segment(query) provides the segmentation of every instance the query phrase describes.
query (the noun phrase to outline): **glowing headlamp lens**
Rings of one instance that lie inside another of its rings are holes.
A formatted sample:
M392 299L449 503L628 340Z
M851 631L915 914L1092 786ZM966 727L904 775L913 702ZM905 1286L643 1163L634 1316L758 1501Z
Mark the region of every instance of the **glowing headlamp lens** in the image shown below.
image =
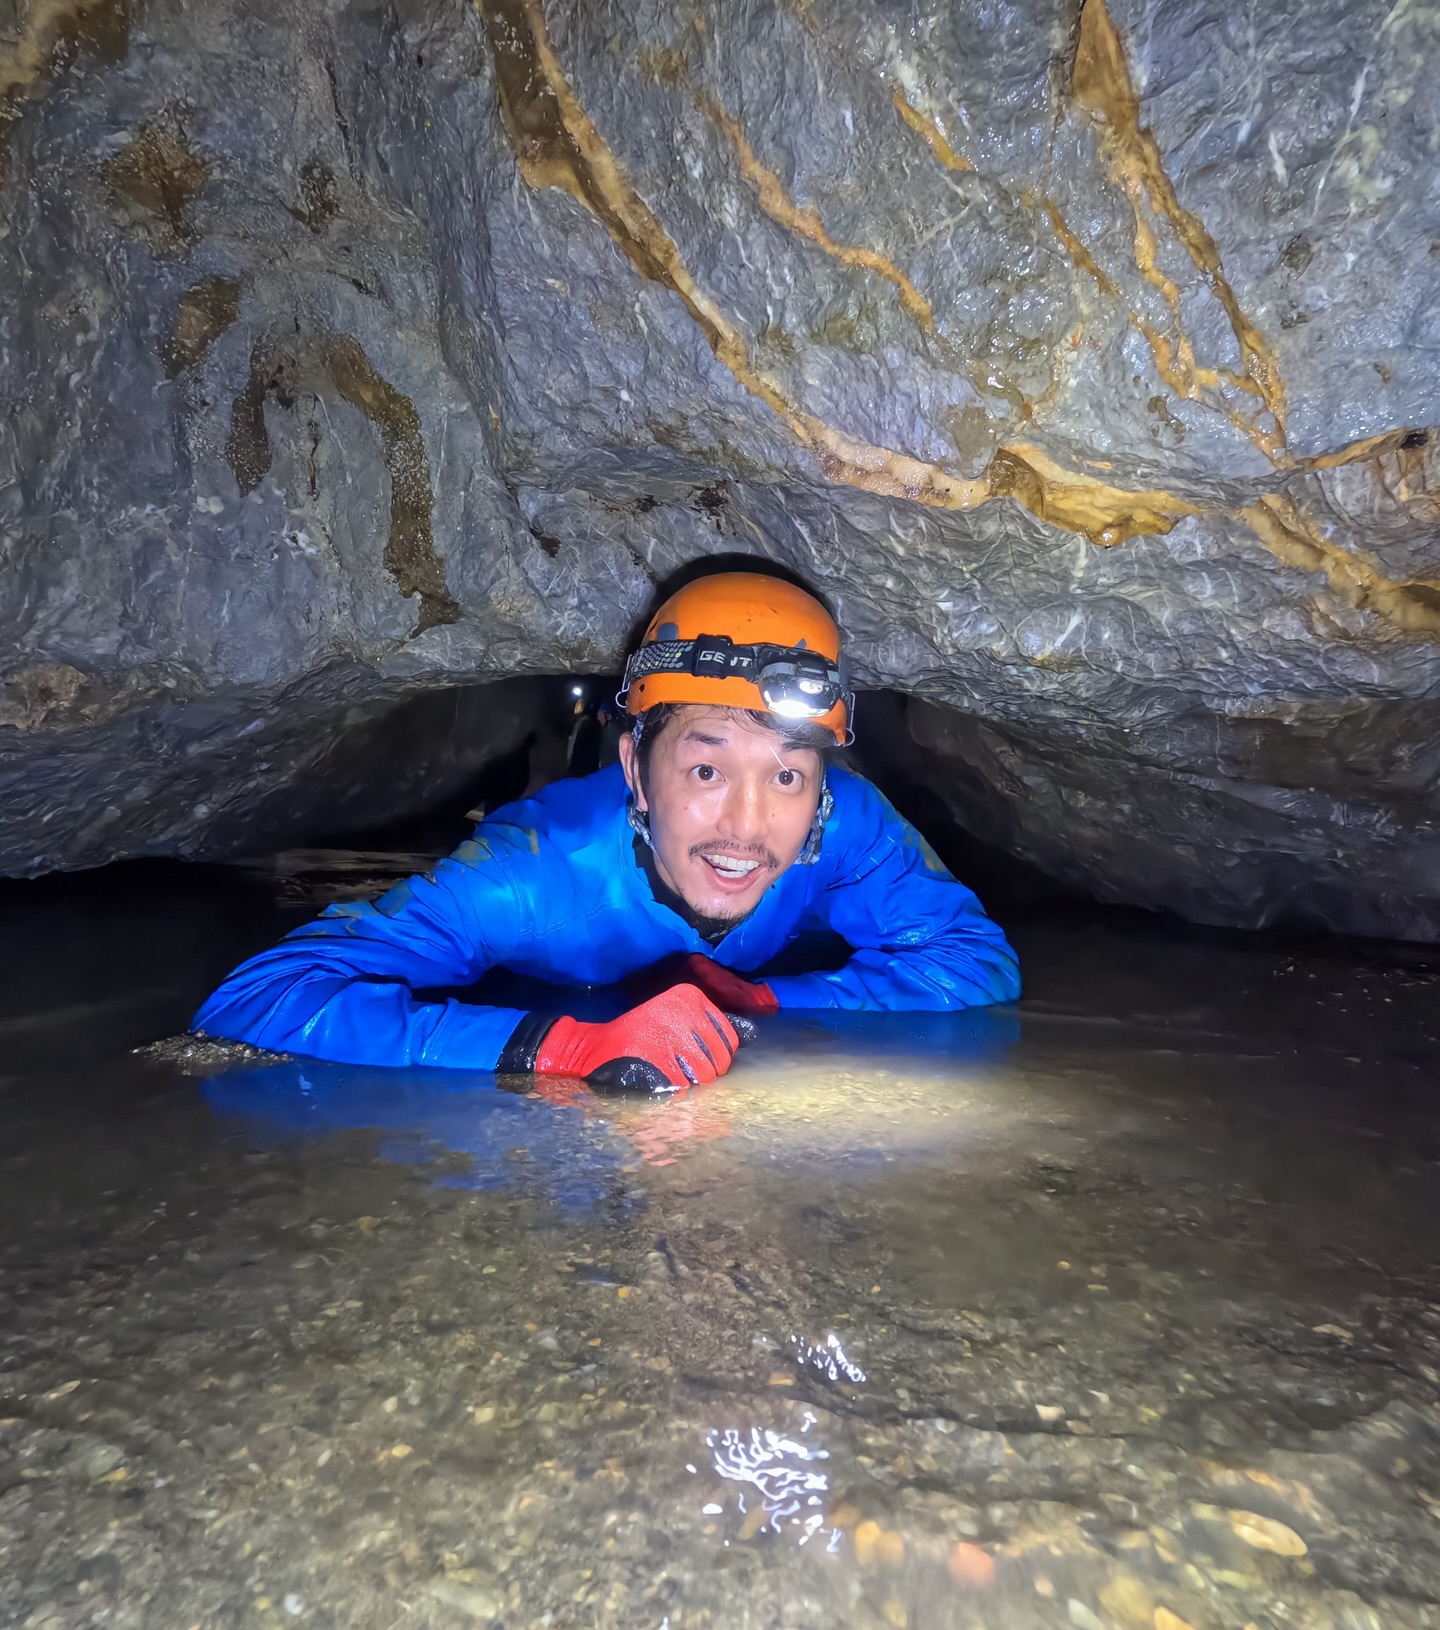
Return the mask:
M819 718L830 712L841 699L843 693L838 674L821 658L798 656L769 662L760 671L757 682L767 709L781 717L796 719Z

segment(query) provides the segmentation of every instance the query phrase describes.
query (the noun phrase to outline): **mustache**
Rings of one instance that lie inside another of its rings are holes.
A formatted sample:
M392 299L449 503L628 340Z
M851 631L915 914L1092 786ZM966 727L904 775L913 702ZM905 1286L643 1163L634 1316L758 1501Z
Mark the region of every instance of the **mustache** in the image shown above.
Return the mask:
M771 872L781 871L781 864L774 852L763 846L740 847L732 844L711 842L692 845L689 853L690 859L698 859L708 855L728 855L740 859L757 861Z

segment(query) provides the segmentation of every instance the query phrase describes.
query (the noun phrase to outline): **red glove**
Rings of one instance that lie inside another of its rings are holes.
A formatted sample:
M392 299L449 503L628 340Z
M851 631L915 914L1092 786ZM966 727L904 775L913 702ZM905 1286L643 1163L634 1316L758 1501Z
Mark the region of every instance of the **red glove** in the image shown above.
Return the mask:
M536 1051L534 1069L537 1074L582 1077L597 1085L632 1090L651 1090L712 1082L728 1070L740 1041L736 1026L692 984L680 984L607 1023L585 1023L563 1016L550 1027Z
M712 1002L726 1013L747 1016L769 1015L779 1011L778 1001L769 985L749 981L702 954L692 953L670 957L636 977L635 983L643 988L662 989L681 983L695 986Z

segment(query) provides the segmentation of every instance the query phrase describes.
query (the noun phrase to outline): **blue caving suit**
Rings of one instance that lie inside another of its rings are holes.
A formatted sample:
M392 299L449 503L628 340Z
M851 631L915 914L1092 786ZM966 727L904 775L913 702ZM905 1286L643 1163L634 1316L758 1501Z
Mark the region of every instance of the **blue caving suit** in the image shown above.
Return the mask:
M430 873L403 881L374 903L340 903L234 971L196 1014L194 1029L269 1049L344 1063L493 1069L526 1013L415 993L469 985L494 967L569 986L609 985L676 953L702 953L743 975L761 970L800 934L829 929L854 950L839 971L768 978L780 1007L943 1011L1013 1000L1020 994L1016 955L972 893L951 876L918 833L859 774L833 766L828 773L834 804L815 863L793 865L770 885L753 912L714 944L656 896L635 854L622 772L615 766L583 779L567 779L495 812Z

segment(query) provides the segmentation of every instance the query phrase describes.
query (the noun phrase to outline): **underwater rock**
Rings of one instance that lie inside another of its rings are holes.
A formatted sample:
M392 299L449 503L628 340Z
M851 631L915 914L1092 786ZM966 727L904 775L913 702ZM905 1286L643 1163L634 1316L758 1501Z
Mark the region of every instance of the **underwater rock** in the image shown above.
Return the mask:
M837 601L861 685L909 694L935 789L972 826L1090 892L1227 923L1300 919L1367 933L1433 938L1440 929L1434 694L1440 679L1440 482L1434 354L1440 339L1432 15L1302 0L1258 16L1213 4L1145 14L1132 0L1022 0L1000 12L809 3L737 18L723 5L583 8L568 0L411 0L375 11L302 0L276 18L230 0L21 0L0 44L0 786L0 870L18 874L142 853L224 854L291 840L320 799L386 800L387 765L371 755L332 775L320 763L355 712L372 719L414 691L547 671L612 672L658 578L703 553L761 554L804 573ZM450 773L418 752L411 793Z

